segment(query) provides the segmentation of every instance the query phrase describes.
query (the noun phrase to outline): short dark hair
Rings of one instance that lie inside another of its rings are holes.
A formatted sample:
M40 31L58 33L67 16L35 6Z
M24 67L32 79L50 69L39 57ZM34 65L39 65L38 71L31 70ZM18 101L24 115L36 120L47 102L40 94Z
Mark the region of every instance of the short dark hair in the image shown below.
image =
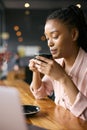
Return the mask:
M59 9L55 11L47 17L46 21L53 19L57 19L64 23L70 27L75 27L77 28L79 32L79 36L77 40L78 44L78 46L82 48L87 52L87 25L84 14L81 8L78 7L74 5L71 5L66 8L59 8Z

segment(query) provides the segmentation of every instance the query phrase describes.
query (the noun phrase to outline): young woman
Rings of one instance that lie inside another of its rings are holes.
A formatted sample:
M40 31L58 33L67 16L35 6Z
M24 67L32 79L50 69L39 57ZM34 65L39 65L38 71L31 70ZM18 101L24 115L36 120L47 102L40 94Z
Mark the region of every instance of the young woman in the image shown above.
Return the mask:
M44 57L38 55L35 59L31 59L29 62L29 68L33 71L32 84L31 82L30 88L35 98L40 99L44 98L45 96L50 95L54 92L55 96L55 103L60 105L67 109L68 109L77 117L79 117L85 120L87 120L87 55L86 50L87 52L87 26L82 10L76 6L72 5L68 7L63 9L59 9L54 12L50 15L48 17L45 24L45 28L44 30L45 34L48 44L48 46L52 55L53 59L48 59ZM44 76L41 80L41 73L45 75Z

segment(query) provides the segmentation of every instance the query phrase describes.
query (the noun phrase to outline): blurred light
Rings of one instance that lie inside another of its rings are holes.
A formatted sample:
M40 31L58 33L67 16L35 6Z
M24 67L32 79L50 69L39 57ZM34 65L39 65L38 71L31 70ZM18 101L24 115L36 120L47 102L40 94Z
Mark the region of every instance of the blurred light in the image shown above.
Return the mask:
M23 42L23 38L21 37L19 37L18 40L19 42Z
M17 31L16 34L17 36L21 36L22 35L21 31Z
M30 11L26 10L25 13L27 15L31 14L30 13Z
M14 30L17 31L19 30L19 26L15 25L17 26L14 26Z
M81 8L81 4L77 4L75 5L79 8Z
M41 40L44 41L46 40L46 38L43 34L43 36L41 36Z
M8 32L4 32L1 34L1 38L5 40L9 39L10 36Z
M26 8L30 7L30 4L29 3L25 3L24 7L25 5L25 9Z

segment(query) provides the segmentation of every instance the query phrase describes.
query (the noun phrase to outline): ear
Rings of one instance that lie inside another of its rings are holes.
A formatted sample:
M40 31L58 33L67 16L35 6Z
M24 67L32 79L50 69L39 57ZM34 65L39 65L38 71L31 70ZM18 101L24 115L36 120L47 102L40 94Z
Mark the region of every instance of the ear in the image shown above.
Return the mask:
M73 28L72 31L72 39L73 41L77 41L79 34L79 32L77 28Z

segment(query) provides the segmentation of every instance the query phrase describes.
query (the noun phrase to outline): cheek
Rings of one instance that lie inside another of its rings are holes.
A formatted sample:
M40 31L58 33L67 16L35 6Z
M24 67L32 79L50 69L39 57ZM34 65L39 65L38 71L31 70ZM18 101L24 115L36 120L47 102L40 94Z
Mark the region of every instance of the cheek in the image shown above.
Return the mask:
M61 45L69 48L70 45L71 47L72 40L70 35L64 37L61 37L59 40L59 41Z
M66 53L70 50L71 46L71 42L69 38L60 38L62 37L58 38L59 39L55 41L55 45L57 49L58 47L58 51L61 51Z
M58 39L53 42L55 42L55 46L59 48L63 47L65 43L65 42L60 36Z

